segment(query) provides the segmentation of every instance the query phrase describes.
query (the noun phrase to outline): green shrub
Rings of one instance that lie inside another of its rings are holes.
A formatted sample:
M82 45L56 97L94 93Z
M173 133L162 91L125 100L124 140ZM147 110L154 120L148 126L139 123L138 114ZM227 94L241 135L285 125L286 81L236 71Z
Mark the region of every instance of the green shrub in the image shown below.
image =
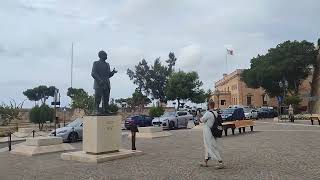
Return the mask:
M300 104L302 100L298 95L294 95L286 97L285 102L286 105L290 105L290 104L296 107L298 107Z
M41 107L37 106L33 107L30 112L29 117L31 122L39 124L39 129L41 130L43 126L43 124L47 121L53 122L54 116L54 110L47 105L45 104L44 104L40 106Z
M113 113L119 112L118 111L119 109L117 105L115 104L110 104L109 107L110 112Z
M151 107L149 111L149 115L152 117L159 117L164 114L165 111L163 107Z

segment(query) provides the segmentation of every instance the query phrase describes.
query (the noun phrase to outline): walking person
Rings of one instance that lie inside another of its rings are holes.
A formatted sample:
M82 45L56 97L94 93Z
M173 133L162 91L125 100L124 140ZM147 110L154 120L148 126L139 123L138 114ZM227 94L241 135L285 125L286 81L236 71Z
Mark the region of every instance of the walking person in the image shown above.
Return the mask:
M290 122L294 122L294 110L291 104L290 103L288 110L289 118Z
M218 165L216 167L217 169L221 169L225 167L223 163L223 161L221 155L222 148L220 142L222 140L217 137L214 137L212 132L211 129L217 119L218 115L218 113L214 111L214 108L215 104L213 101L209 101L208 106L208 111L201 117L200 121L203 122L203 139L204 143L205 155L204 163L200 163L202 167L208 167L208 161L210 160L214 160L218 161Z

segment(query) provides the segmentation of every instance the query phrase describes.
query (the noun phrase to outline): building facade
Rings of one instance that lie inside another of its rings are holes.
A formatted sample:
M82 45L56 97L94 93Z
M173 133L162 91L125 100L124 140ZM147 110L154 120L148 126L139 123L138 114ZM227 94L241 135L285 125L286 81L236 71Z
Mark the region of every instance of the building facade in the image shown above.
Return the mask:
M243 69L238 69L233 72L229 74L223 74L223 78L216 82L214 88L215 90L213 96L213 100L215 101L217 108L223 109L228 107L231 105L238 105L258 107L265 106L269 106L276 107L278 106L278 102L276 98L270 98L265 92L262 88L255 89L249 88L247 86L241 79L241 74L243 71ZM310 79L306 79L301 85L300 90L300 94L304 95L309 93L311 88L310 85ZM308 106L308 100L306 97L302 97L303 100L301 104L303 106Z

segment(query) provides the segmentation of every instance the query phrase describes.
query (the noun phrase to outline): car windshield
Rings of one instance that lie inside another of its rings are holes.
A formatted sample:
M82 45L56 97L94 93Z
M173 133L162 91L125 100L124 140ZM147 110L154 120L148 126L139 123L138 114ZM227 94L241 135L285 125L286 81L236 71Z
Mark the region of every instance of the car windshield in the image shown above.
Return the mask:
M75 127L80 126L83 121L81 121L83 120L79 118L75 120L68 124L67 127Z
M231 108L227 109L222 110L222 114L232 114L233 113L235 109Z
M175 116L176 113L174 112L165 112L162 116L162 117L166 117Z

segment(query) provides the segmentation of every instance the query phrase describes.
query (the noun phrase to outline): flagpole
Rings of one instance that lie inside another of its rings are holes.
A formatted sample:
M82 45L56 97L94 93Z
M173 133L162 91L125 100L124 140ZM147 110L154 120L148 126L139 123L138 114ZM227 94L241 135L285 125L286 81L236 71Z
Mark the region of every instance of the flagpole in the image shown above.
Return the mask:
M71 54L71 68L70 66L71 70L71 78L70 76L71 80L71 89L73 85L73 43L72 41Z
M226 58L226 75L228 72L228 65L227 60L228 50L226 48L226 56L225 54Z

